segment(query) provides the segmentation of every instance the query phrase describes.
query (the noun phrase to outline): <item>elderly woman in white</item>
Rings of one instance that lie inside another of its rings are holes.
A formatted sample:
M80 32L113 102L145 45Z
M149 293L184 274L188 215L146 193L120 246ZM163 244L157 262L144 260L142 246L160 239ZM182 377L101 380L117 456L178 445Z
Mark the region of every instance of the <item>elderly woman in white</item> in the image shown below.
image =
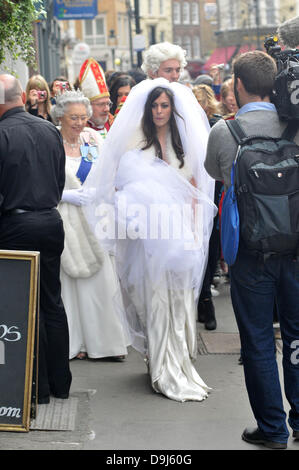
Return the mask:
M67 91L59 96L51 112L54 122L59 123L66 155L66 176L65 187L58 209L63 219L65 234L65 245L61 260L61 273L62 295L68 319L70 334L70 359L75 358L83 359L87 357L93 359L107 357L112 357L118 360L123 359L127 353L127 343L124 331L115 310L114 298L118 297L119 287L112 259L101 247L87 224L82 207L92 206L96 189L92 188L86 189L84 184L87 176L93 169L93 164L98 158L100 148L102 144L102 139L97 132L85 126L92 113L90 102L80 91Z

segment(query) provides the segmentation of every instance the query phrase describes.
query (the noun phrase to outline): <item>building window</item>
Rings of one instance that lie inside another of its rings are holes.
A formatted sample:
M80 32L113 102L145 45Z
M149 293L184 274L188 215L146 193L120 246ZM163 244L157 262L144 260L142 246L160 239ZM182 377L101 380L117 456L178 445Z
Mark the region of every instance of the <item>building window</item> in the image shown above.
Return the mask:
M175 36L174 40L174 44L181 46L182 46L182 40L181 36Z
M119 12L117 20L118 21L117 32L118 44L120 44L124 46L128 45L129 41L128 36L128 20L127 15L125 15Z
M229 27L234 29L236 20L235 12L236 4L235 5L235 0L229 0Z
M199 23L199 4L196 2L192 2L191 7L191 12L192 24L194 25L198 25Z
M149 34L149 43L150 45L155 44L156 44L157 40L156 42L156 25L150 25L148 30Z
M201 55L200 50L200 37L198 36L194 36L193 39L193 58L196 59L200 59Z
M191 43L191 39L190 36L184 36L183 41L183 46L182 44L183 49L185 49L187 53L187 57L190 58L192 57Z
M275 8L274 1L272 0L266 0L265 4L266 8L266 24L274 25L276 23L275 20Z
M105 26L104 21L104 17L96 17L95 19L89 20L85 20L84 23L84 40L87 44L92 45L105 45L106 43Z
M149 15L153 15L153 0L148 0L148 13Z
M180 6L181 6L179 2L174 2L173 5L173 20L174 24L181 24L181 13Z
M159 0L159 10L160 16L163 16L164 14L164 0Z
M165 32L164 31L160 31L160 42L164 42L165 40Z
M190 4L187 2L183 2L183 23L184 25L189 24L190 24Z

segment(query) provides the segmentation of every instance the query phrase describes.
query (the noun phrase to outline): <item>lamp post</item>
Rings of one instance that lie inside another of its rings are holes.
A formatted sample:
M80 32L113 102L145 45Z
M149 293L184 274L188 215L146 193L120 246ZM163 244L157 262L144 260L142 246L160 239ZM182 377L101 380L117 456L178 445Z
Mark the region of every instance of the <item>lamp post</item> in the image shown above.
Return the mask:
M139 0L134 0L135 19L135 25L136 35L138 35L141 33L140 24L140 17L139 4ZM139 67L141 66L143 61L142 57L142 53L141 51L137 51L137 66Z
M257 44L257 49L259 50L261 49L260 44L260 15L259 0L254 0L255 10L256 26Z
M111 29L109 33L109 37L111 46L112 62L112 68L114 71L115 63L115 42L116 38L114 29Z
M130 68L133 68L133 62L134 64L133 56L133 52L132 33L132 27L131 20L133 16L130 0L126 0L127 13L128 17L129 38L130 52Z

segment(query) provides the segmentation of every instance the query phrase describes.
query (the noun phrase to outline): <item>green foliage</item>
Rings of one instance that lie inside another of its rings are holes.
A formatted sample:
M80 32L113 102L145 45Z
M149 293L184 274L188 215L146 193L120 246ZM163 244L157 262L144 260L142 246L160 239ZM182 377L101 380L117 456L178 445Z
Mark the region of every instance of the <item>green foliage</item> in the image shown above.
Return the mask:
M46 16L46 12L43 8L43 0L0 0L0 64L4 63L6 54L9 54L13 60L21 59L29 66L35 66L36 62L34 45L33 26L35 21Z

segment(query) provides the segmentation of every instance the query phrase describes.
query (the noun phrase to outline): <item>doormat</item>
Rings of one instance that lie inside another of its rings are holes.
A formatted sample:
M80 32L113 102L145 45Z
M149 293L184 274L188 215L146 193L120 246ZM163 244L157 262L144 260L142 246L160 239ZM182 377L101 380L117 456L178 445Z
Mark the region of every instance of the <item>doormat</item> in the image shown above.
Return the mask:
M76 416L78 407L78 397L70 397L67 399L60 399L52 397L51 396L49 404L37 405L37 415L35 419L31 421L30 430L60 431L74 431L75 429Z
M207 332L201 330L198 335L199 335L198 348L200 354L240 354L240 347L241 349L240 341L238 333Z
M239 333L226 333L218 332L198 331L198 352L200 355L211 354L240 354L241 346L240 342ZM276 350L278 354L282 354L282 342L280 337L275 337L276 346Z

